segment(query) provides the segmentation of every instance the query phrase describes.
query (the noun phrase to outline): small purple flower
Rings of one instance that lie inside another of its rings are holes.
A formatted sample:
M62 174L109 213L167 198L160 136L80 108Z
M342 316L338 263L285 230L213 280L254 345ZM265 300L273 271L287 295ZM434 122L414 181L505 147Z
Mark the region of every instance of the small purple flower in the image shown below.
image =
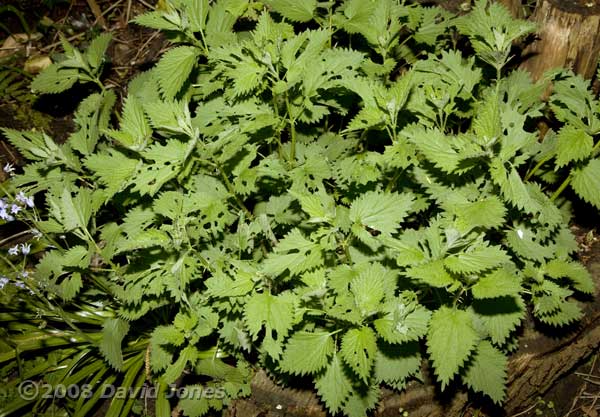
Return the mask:
M6 202L5 198L0 198L0 209L5 210L7 207L8 209L8 204Z
M33 196L26 196L23 191L22 191L18 193L16 197L15 196L16 201L29 207L32 208L35 206Z
M30 231L32 234L34 238L34 239L38 240L43 236L41 232L39 230L35 229L31 229Z
M6 163L3 168L3 171L10 174L11 173L15 170L12 164L10 163Z
M26 256L27 255L30 253L31 248L31 244L20 244L22 254Z
M11 214L18 214L19 210L20 212L22 208L18 205L16 204L12 204L11 209Z
M7 220L5 221L10 221L14 220L14 217L7 212L5 208L1 208L0 211L0 219Z
M24 279L28 278L29 277L29 273L28 271L24 271L20 273L20 277Z
M19 254L19 245L16 245L8 249L8 254L12 256L15 256Z
M9 283L10 281L7 277L3 276L0 276L0 289L3 289L5 285Z
M25 283L21 281L18 281L14 283L15 286L22 289L25 289L26 287Z

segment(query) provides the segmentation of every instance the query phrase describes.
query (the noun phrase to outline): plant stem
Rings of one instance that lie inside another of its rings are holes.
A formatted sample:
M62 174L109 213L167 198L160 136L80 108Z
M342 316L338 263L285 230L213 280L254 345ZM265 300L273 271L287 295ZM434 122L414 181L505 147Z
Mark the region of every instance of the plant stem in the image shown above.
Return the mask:
M286 93L286 105L290 126L291 141L291 145L289 159L289 164L290 168L293 168L295 164L296 139L295 119L292 117L291 108L288 95Z
M550 198L550 201L555 201L560 195L567 187L570 183L572 179L572 175L569 175L563 182L560 186L553 194Z

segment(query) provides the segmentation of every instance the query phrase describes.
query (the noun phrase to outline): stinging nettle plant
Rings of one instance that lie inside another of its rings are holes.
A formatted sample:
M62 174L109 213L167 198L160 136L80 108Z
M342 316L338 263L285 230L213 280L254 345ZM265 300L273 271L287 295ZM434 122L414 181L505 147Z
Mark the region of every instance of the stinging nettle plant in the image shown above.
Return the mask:
M461 384L501 405L505 398L507 355L516 349L517 328L528 315L549 326L565 326L583 315L573 296L594 294L594 284L587 270L572 258L578 247L568 225L571 214L563 191L568 187L590 204L600 209L599 105L587 81L564 71L533 84L526 72L507 69L514 41L536 29L530 23L513 20L503 6L478 0L468 15L456 18L444 10L390 0L329 2L310 0L169 0L164 8L138 16L135 23L163 31L174 44L153 68L130 82L119 113L114 112L118 96L101 82L110 35L100 35L84 53L63 41L64 57L35 78L31 88L42 93L59 93L78 83L94 83L99 89L83 101L74 116L79 129L62 145L40 132L2 131L30 162L4 186L6 195L35 196L41 208L19 211L16 217L41 232L27 263L13 263L7 277L22 273L30 292L11 287L3 296L3 322L49 317L47 326L8 326L9 348L3 348L0 359L10 369L16 356L35 364L19 374L23 379L41 376L56 383L98 384L104 380L128 386L158 385L157 414L167 417L176 405L185 416L201 416L249 393L253 371L265 368L274 378L308 377L329 412L361 417L377 405L382 384L401 391L411 378L420 378L422 361L429 361L441 390ZM169 384L224 387L225 398L166 399ZM35 353L43 346L19 341L31 331L56 337L54 366L41 367ZM99 403L99 394L92 390L90 399L63 403L82 417ZM539 140L534 121L552 114L560 127ZM136 406L135 398L110 401L110 415L127 415ZM457 32L468 39L475 55L465 55L456 47ZM38 401L13 403L13 410L46 405ZM550 81L554 87L550 99L540 100Z

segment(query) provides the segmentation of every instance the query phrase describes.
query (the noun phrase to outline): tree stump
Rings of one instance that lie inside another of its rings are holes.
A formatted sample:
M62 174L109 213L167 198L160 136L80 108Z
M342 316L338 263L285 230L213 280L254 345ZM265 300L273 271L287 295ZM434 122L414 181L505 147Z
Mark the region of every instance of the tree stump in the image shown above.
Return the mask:
M592 78L595 73L600 52L600 0L540 0L531 19L539 25L538 32L539 38L526 48L524 52L525 61L521 66L530 72L535 80L541 78L544 72L552 68L561 67L570 69L588 79Z
M521 0L499 0L499 3L503 4L510 12L515 18L519 18L519 19L523 18L524 13L523 12L523 6Z

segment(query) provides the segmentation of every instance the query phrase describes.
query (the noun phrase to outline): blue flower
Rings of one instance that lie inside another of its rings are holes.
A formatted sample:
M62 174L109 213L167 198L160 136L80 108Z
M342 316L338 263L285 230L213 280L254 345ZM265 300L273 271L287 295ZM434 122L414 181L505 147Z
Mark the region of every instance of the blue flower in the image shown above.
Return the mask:
M24 255L28 255L30 252L31 248L31 244L20 244L22 254Z
M3 289L5 285L9 283L10 281L7 277L3 276L0 276L0 289Z
M8 254L12 256L15 256L19 254L19 245L16 245L8 249Z

